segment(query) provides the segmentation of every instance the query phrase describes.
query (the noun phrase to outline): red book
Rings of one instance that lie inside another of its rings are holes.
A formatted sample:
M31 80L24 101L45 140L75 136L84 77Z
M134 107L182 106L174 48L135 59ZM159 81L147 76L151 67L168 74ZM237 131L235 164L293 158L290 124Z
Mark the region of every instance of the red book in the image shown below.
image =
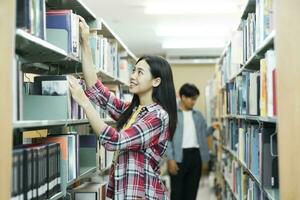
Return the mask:
M274 116L277 116L277 103L276 98L277 100L276 93L276 89L277 91L276 84L276 67L272 72L272 76L273 84L272 82L273 86L273 112Z

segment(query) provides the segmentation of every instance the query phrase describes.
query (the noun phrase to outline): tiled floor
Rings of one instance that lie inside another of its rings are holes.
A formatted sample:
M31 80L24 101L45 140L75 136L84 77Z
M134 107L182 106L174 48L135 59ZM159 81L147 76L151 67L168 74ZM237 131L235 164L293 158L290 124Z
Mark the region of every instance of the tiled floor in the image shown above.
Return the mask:
M209 176L203 176L200 181L199 189L198 190L197 199L195 200L216 200L216 198L213 191L213 183L214 177L212 172ZM169 181L169 177L167 176L165 176L164 179L166 182L167 187L169 188L170 183Z
M197 200L216 200L216 198L213 191L213 183L214 177L212 173L208 176L205 176L201 178L199 187L197 196Z

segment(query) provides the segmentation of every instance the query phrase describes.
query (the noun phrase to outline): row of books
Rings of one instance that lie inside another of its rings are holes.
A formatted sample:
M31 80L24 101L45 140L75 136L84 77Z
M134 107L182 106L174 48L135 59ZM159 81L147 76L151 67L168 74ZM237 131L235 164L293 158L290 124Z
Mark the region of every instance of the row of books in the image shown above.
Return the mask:
M70 134L64 134L50 135L44 138L37 138L33 139L33 143L40 143L44 144L51 143L56 143L60 144L61 152L61 172L62 181L63 185L75 179L81 175L81 168L100 166L97 162L96 156L98 153L98 149L99 149L97 141L97 136L93 134L94 135L83 135L68 133Z
M102 147L100 145L95 134L91 135L80 135L76 133L69 133L67 134L51 134L46 137L32 138L29 144L20 145L15 147L13 152L12 197L14 199L48 199L50 198L61 190L65 190L70 182L74 180L84 173L92 169L104 170L110 167L113 159L113 152L108 152Z
M228 123L228 131L226 131L224 139L224 143L235 155L244 166L248 168L251 172L257 179L262 182L265 187L274 188L278 188L279 186L278 166L277 145L277 134L274 126L266 125L260 127L256 124L248 124L244 121L230 120Z
M270 34L274 29L274 19L275 21L274 15L275 5L274 0L256 0L256 9L255 13L256 23L255 28L256 26L256 33L255 38L256 48L260 47L264 41Z
M16 3L16 11L17 15L16 22L16 26L23 29L29 33L38 37L42 39L46 39L46 35L45 26L46 28L45 17L46 9L45 0L17 0Z
M246 19L242 20L241 25L232 37L231 42L225 54L223 59L220 64L221 71L222 77L222 85L224 85L236 75L239 71L241 66L246 63L256 50L260 48L266 38L271 34L274 29L274 17L273 13L274 9L274 0L256 0L256 13L249 13Z
M74 14L72 10L47 10L46 12L45 0L39 0L35 1L31 0L17 0L17 28L20 28L64 50L70 55L80 59L81 57L81 52L79 40L80 37L79 32L79 19L78 15ZM90 40L90 44L92 52L93 62L97 71L103 71L114 77L118 78L127 83L129 82L129 76L132 70L132 65L127 61L127 52L118 52L118 43L116 39L107 38L97 34L97 31L91 31Z
M19 112L20 112L23 120L51 120L82 119L86 119L86 116L83 110L83 108L76 103L71 96L69 89L68 82L68 77L64 75L48 75L44 76L36 76L33 78L34 82L24 82L22 95L19 100ZM105 86L109 88L109 90L117 97L125 100L126 101L131 101L132 95L122 92L120 86L113 84ZM100 115L100 117L104 119L108 118L107 112L98 106L94 105ZM79 82L82 86L84 90L86 87L84 80L78 79Z
M254 13L249 13L247 19L243 20L242 22L243 44L243 63L247 62L247 61L254 53L258 48L260 48L264 41L271 33L274 29L274 18L273 14L274 8L274 1L272 0L256 0L256 12Z
M48 144L41 144L23 145L14 147L13 152L12 179L12 186L11 195L12 199L23 199L27 200L48 199L61 190L61 178L60 157L61 153L60 149L59 144L55 143L50 143Z
M112 39L106 38L102 35L97 34L97 31L91 31L90 38L90 44L92 53L93 63L96 67L96 71L102 71L106 72L110 75L119 79L126 83L129 83L129 77L132 71L132 63L129 62L127 58L127 53L125 52L118 52L118 44L116 40Z
M79 58L81 53L80 54L79 33L79 19L78 15L74 14L72 10L46 10L46 5L45 0L18 0L16 9L17 17L16 24L17 28L23 29L29 33L49 42L54 45L64 50L69 54L75 57Z
M237 197L237 199L258 200L263 200L265 199L263 193L260 188L259 186L248 174L244 173L244 171L239 165L237 161L233 160L225 155L223 166L224 176L226 180L228 185L223 192L223 197L227 197L224 199L236 199L231 197L233 196Z
M239 76L235 79L235 82L228 83L226 87L227 99L226 98L227 106L227 114L240 115L260 115L259 101L260 95L260 75L258 72L252 73L254 72L247 72L245 71Z
M256 37L259 37L260 33L257 31L256 30L256 14L254 13L249 13L247 19L242 21L242 26L243 42L242 46L243 50L243 63L246 63L251 56L255 53L255 51L259 46L259 44L256 44Z
M95 66L97 71L101 70L106 72L112 76L115 77L119 77L119 65L118 44L116 40L114 39L109 39L97 34L97 31L92 31L90 35L90 46L91 46L93 62Z
M265 117L273 117L277 115L276 92L276 70L275 51L273 50L266 51L265 58L260 60L260 71L253 72L251 71L245 71L241 73L241 75L237 76L234 82L227 83L226 89L227 97L226 102L227 106L226 114L241 115L259 115Z
M68 77L63 75L48 75L44 76L34 76L34 83L28 82L23 83L24 88L23 91L23 97L21 97L21 103L20 110L21 114L23 120L55 120L78 119L86 119L86 116L82 108L72 98L69 90ZM85 86L86 88L85 83L82 79L77 79L82 86L84 90Z

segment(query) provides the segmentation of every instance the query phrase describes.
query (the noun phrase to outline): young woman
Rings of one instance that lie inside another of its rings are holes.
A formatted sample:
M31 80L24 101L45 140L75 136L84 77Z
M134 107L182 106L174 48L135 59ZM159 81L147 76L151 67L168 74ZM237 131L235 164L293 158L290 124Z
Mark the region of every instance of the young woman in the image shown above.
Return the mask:
M107 191L107 197L120 200L139 199L151 199L160 200L169 199L167 191L160 178L159 162L166 151L168 141L175 131L177 120L177 115L175 93L171 68L167 61L161 57L153 56L144 56L139 59L130 77L130 84L129 89L133 96L131 103L126 103L121 100L116 98L97 78L92 61L91 51L89 45L89 28L82 17L80 23L82 50L82 64L84 76L88 89L84 92L81 87L74 78L70 78L70 89L73 97L84 109L90 123L94 130L99 136L101 144L108 150L115 151L115 158L111 169ZM117 121L117 129L105 124L93 107L90 101L92 101L108 112L111 117Z

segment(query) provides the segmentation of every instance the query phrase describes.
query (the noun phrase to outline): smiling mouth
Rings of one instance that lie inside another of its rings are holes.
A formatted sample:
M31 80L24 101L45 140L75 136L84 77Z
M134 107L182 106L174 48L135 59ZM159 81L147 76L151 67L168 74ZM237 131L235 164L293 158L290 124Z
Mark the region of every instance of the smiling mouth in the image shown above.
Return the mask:
M137 84L133 82L130 82L130 86L136 86Z

